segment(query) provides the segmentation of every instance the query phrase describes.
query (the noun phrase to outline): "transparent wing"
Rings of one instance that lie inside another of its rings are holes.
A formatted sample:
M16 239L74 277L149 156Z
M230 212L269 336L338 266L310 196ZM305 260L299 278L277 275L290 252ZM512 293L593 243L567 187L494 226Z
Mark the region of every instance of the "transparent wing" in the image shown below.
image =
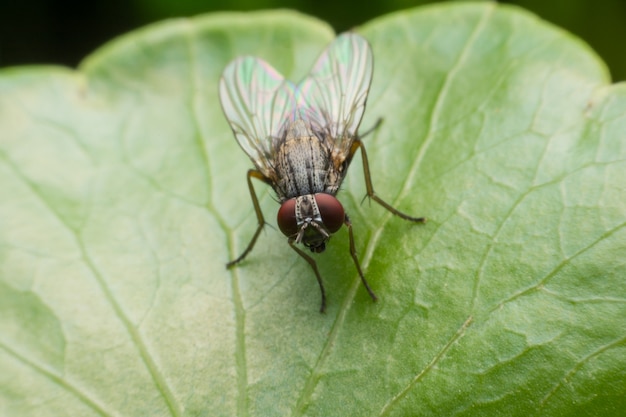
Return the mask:
M345 33L336 38L320 56L308 76L298 87L298 103L299 111L314 123L324 127L330 135L334 143L335 152L347 153L356 135L365 107L373 71L373 60L372 53L369 43L362 37L353 33Z
M295 107L295 87L270 65L261 59L252 57L242 57L236 59L228 65L222 74L219 91L222 108L239 144L256 166L267 177L273 165L271 148L274 139L278 137L287 120L293 119Z

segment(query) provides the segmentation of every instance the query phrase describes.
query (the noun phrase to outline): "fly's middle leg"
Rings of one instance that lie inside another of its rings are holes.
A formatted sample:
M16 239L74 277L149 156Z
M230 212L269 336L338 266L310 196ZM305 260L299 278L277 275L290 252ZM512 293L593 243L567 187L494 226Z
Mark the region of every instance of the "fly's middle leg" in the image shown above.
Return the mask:
M243 260L252 250L265 224L264 217L257 197L251 181L252 177L258 179L268 184L271 184L269 179L264 176L260 171L250 169L247 173L247 181L256 216L258 221L258 226L256 231L248 245L244 251L240 256L226 264L227 268L231 267Z
M350 161L359 148L361 151L363 167L367 196L389 211L393 214L406 220L419 223L426 223L426 217L414 217L406 214L398 210L377 196L373 188L370 173L369 165L366 151L364 146L360 139L356 138L352 144L348 158ZM379 124L377 122L376 128Z

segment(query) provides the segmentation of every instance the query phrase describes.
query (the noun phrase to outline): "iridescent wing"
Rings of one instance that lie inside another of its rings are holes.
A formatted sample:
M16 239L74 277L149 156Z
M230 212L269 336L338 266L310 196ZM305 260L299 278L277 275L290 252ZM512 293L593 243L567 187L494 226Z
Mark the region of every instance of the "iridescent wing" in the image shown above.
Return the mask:
M281 130L288 120L293 120L295 107L295 86L287 80L270 65L261 59L252 57L241 57L230 63L225 69L221 78L219 91L222 108L240 146L252 160L255 165L265 176L269 177L273 167L272 154L272 142L281 134Z
M313 123L322 126L330 136L333 143L335 155L347 155L355 137L363 115L373 72L373 57L369 43L362 37L354 33L346 33L337 37L320 56L308 76L298 87L298 107L301 114Z

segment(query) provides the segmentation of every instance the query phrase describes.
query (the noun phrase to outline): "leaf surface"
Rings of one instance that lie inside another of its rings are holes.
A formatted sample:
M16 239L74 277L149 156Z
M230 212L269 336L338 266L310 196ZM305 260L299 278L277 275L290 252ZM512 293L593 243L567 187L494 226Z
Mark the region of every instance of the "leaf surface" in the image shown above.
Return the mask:
M327 314L318 314L319 291L311 268L289 248L280 232L268 226L243 264L228 271L224 265L243 251L257 226L244 177L251 164L233 138L216 97L220 73L230 60L245 53L262 57L293 81L301 79L334 35L326 24L292 12L220 14L162 23L128 34L93 53L76 71L54 67L11 68L0 71L0 415L30 416L103 415L197 416L340 415L617 415L626 407L626 198L626 86L610 85L604 64L582 42L518 9L482 3L438 5L384 16L357 29L374 47L375 72L362 130L383 118L382 126L365 138L376 193L402 211L428 217L426 226L408 224L374 203L360 202L365 192L360 157L355 158L339 197L352 219L361 264L380 301L372 304L349 257L347 231L336 233L324 254L316 257L330 299ZM278 206L262 183L255 184L267 221L273 225Z

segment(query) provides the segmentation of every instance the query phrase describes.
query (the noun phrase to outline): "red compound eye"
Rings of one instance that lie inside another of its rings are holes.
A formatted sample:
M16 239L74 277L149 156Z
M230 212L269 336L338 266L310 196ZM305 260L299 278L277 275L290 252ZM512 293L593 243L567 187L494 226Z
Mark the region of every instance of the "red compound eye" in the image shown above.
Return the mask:
M315 199L318 206L323 223L329 233L335 233L341 228L344 223L345 217L345 213L341 204L334 196L327 194L320 193L315 195Z
M289 237L294 235L298 233L297 221L296 220L295 210L296 200L293 198L283 202L278 212L277 217L277 222L280 229L285 236Z

